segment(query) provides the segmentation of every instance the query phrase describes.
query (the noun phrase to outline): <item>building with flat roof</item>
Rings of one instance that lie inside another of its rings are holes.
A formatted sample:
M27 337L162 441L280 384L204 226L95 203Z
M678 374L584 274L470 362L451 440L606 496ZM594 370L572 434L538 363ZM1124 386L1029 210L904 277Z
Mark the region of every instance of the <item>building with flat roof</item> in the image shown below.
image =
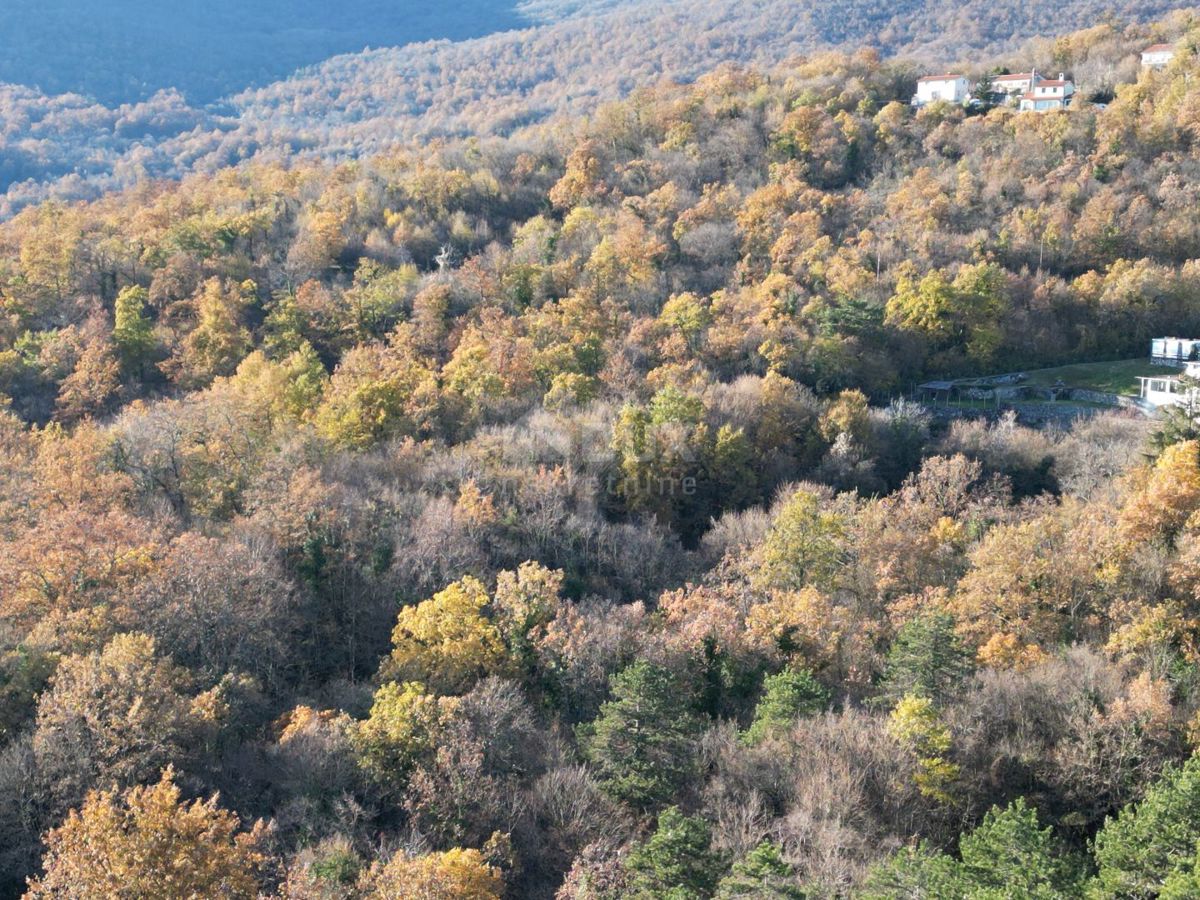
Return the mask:
M1190 361L1200 360L1200 339L1188 339L1173 337L1154 338L1151 342L1151 361L1156 364L1183 367Z
M1200 339L1183 339L1174 337L1155 338L1151 342L1151 363L1182 369L1182 374L1139 377L1141 401L1154 407L1178 405L1197 399L1195 389L1185 386L1181 381L1181 376L1200 379Z
M1145 403L1154 407L1175 406L1196 399L1196 389L1185 386L1178 375L1165 375L1163 376L1144 376L1138 378L1140 385L1139 397ZM1200 362L1187 363L1183 374L1191 378L1200 378Z

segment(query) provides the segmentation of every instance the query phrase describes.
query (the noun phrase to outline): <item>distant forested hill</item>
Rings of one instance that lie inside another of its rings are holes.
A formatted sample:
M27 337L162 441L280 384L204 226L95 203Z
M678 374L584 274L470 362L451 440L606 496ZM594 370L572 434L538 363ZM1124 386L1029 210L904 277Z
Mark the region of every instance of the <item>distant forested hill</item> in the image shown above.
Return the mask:
M440 40L337 56L268 86L241 91L218 104L198 107L195 96L169 88L124 105L106 106L79 96L52 96L31 88L0 85L0 201L0 216L45 197L87 197L149 177L174 177L193 170L210 171L256 155L276 158L303 153L334 159L357 157L418 137L506 134L565 115L587 115L603 103L667 78L685 82L721 63L772 65L793 55L824 47L875 47L885 55L908 55L939 67L961 63L978 68L1053 30L1117 19L1137 24L1182 6L1177 0L1064 0L1048 18L1041 8L1014 0L930 0L799 2L792 0L529 0L507 12L493 0L473 0L449 10L441 33L420 16L406 23L404 34L457 33L486 19L498 28L521 20L546 24L465 41ZM133 32L117 34L99 72L135 71L152 56L170 58L162 72L189 67L181 34L203 43L200 53L237 56L250 44L234 71L253 83L278 36L258 42L228 0L221 0L203 21L190 21L188 12L147 12L148 22L161 22L169 39L154 47L125 50ZM350 44L388 44L398 4L349 0L350 13L377 12L371 27ZM1047 42L1030 50L1029 61L1056 69L1073 63ZM1121 53L1160 34L1135 26L1121 32ZM287 16L298 25L319 12L315 0L306 0ZM16 63L0 54L0 81ZM55 0L44 14L62 16L64 0ZM16 16L16 33L29 28L27 11ZM358 34L344 22L329 35ZM1102 81L1116 76L1103 67L1094 73ZM222 46L221 27L237 31ZM279 1L257 4L259 15ZM1084 88L1105 88L1106 84L1084 81ZM156 85L170 85L156 70Z
M177 88L193 103L205 104L251 85L264 85L336 54L439 38L460 40L529 24L514 7L514 0L466 0L439 4L399 0L251 0L173 0L44 0L38 3L6 4L0 36L0 81L36 86L49 93L82 93L109 105L144 100L160 89ZM546 12L553 16L558 5L551 2Z

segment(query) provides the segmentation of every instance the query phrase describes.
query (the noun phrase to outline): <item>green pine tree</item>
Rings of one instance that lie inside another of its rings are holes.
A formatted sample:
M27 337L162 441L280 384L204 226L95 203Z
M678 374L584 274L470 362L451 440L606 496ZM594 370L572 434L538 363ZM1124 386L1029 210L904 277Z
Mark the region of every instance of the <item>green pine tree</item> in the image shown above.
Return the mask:
M612 699L603 704L595 721L579 731L585 755L594 766L601 787L611 796L640 809L652 809L667 803L695 769L695 743L700 727L699 718L691 711L686 692L675 676L666 669L639 660L613 677L610 682Z
M953 617L943 613L934 613L913 619L901 628L889 651L881 685L882 691L880 699L890 704L904 696L914 694L940 704L953 697L973 669L971 654L955 633Z
M655 832L647 841L630 852L626 865L630 878L628 897L632 900L700 900L711 897L726 864L720 855L711 849L711 829L702 818L684 816L677 807L670 807L659 815Z
M977 83L971 93L972 99L978 101L978 103L986 107L990 107L994 105L993 94L995 90L992 75L985 73Z
M1160 781L1150 788L1140 803L1126 807L1114 818L1108 819L1095 838L1094 852L1099 871L1092 884L1095 897L1153 897L1170 877L1192 870L1200 837L1200 757L1193 756L1181 769L1168 771Z
M715 900L804 900L808 894L797 885L794 868L784 861L780 848L771 842L763 842L742 860L735 864L728 875L719 882Z
M960 840L961 867L974 895L1001 897L1064 898L1080 896L1079 865L1055 841L1050 827L1039 828L1037 810L1027 806L1023 798L1019 798L1005 808L994 807L979 826Z
M860 896L866 900L892 900L901 896L929 900L1068 900L1082 895L1081 862L1059 847L1050 828L1039 828L1037 813L1020 798L1006 808L992 808L978 827L960 839L960 861L924 843L901 850L873 869Z
M122 290L115 301L113 339L123 362L128 370L140 373L154 351L156 344L152 322L145 314L145 307L148 301L148 292L140 286L131 286Z
M1159 895L1159 900L1192 900L1200 896L1200 845L1198 845L1197 852L1188 868L1176 871L1167 878Z
M743 736L746 743L753 745L768 737L789 727L799 718L814 715L824 710L830 701L830 694L813 676L807 669L788 669L764 679L763 694L755 710L753 721Z
M920 898L924 900L960 900L967 896L967 886L958 861L923 842L915 847L905 847L873 868L859 896L863 900L895 900L899 898Z

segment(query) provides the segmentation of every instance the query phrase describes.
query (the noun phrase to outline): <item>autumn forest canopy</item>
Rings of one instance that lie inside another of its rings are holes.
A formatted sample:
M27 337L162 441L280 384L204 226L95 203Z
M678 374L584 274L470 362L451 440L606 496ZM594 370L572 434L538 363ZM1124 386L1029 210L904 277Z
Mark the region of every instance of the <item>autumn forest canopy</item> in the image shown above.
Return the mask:
M1200 427L1187 415L1100 410L1035 425L1010 414L923 406L913 388L924 381L1145 356L1152 337L1200 332L1200 17L1184 10L1150 23L1111 21L1018 47L972 74L1029 68L1073 74L1082 90L1070 110L1026 114L1001 104L911 106L916 64L869 48L711 66L680 82L651 78L582 115L459 136L411 137L342 160L290 151L163 181L141 177L88 201L30 201L0 224L0 897L561 900L792 898L1188 898L1200 895ZM1142 68L1139 52L1162 41L1178 49L1165 69Z
M303 156L335 161L368 157L414 139L522 134L526 129L594 113L599 106L666 78L689 83L725 62L770 67L799 54L832 47L852 52L867 46L911 62L901 70L914 79L916 64L991 66L1038 37L1031 59L1041 65L1064 23L1147 23L1186 4L1180 0L1060 0L1051 17L1039 5L1017 0L828 0L819 3L773 0L482 0L436 4L399 0L209 0L116 0L46 0L8 5L0 33L0 218L39 200L91 198L153 178L217 171L250 158L278 161ZM1103 91L1112 76L1101 67L1093 85Z

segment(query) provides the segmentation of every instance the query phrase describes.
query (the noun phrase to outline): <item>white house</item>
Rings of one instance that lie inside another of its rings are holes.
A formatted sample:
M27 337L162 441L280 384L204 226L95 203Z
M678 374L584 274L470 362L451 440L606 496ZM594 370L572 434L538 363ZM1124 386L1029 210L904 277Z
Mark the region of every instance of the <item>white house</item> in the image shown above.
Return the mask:
M1043 80L1040 74L1035 70L1028 72L993 76L991 80L993 94L1004 95L1009 103L1016 104L1023 95L1031 91L1035 84Z
M1042 112L1052 110L1066 109L1070 104L1075 92L1075 87L1072 81L1066 79L1065 75L1061 74L1058 80L1037 80L1033 85L1032 89L1023 94L1020 101L1020 110L1025 111L1035 111Z
M1159 43L1146 48L1141 55L1141 62L1143 67L1158 69L1164 68L1172 62L1176 53L1174 44Z
M970 82L965 76L958 74L926 75L918 80L916 94L911 101L913 106L923 106L934 102L941 101L957 104L962 103L968 99L970 92Z

